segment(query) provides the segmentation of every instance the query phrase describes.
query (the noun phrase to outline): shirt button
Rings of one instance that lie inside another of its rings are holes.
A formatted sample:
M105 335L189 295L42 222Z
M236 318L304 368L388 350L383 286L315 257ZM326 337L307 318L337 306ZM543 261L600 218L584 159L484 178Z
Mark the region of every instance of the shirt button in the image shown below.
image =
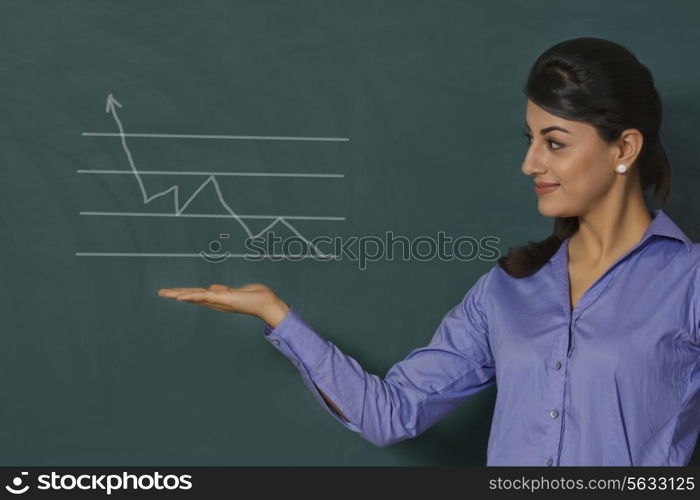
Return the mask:
M547 466L551 466L553 464L553 460L550 456L550 458L548 458L547 463L546 461L547 465Z
M294 358L293 363L297 368L299 365L299 361L295 359Z
M550 412L550 416L553 418L557 418L559 414L558 410L556 409L555 409Z
M555 370L559 370L561 367L561 362L557 361L554 366L554 368Z
M279 340L275 339L274 339L270 341L272 342L271 343L277 347L280 343Z

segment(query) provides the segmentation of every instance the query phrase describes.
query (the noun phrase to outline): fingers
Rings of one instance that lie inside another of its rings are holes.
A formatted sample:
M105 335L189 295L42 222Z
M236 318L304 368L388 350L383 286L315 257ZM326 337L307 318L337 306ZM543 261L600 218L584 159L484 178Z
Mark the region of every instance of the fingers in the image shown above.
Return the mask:
M212 302L202 299L190 299L184 298L182 299L178 298L178 301L191 303L193 304L205 306L212 309L223 312L234 312L228 308Z
M214 296L214 291L205 290L203 291L184 292L179 294L175 297L178 301L188 300L186 301L204 301L210 299Z
M163 290L182 291L202 291L206 290L205 288L197 287L190 287L188 288L177 288L161 289Z
M226 312L233 312L231 309L219 303L217 303L207 299L204 295L193 296L193 294L187 294L189 295L184 295L177 298L178 301L191 303L208 307L219 311Z
M250 283L237 288L233 288L219 283L215 283L208 286L208 288L194 287L163 288L158 290L158 296L171 298L181 302L187 302L205 306L218 311L229 312L237 312L255 315L269 300L271 289L265 285L258 283Z
M184 293L212 291L216 292L219 291L224 291L233 290L235 289L222 284L211 284L208 288L194 287L163 288L158 291L159 296L176 298ZM237 288L237 290L248 291L255 291L264 290L268 288L266 285L255 283L250 283Z
M221 290L204 290L206 291L185 292L174 298L179 301L183 301L207 304L214 304L223 307L227 307L226 299L228 292Z
M160 296L173 297L182 293L196 292L200 292L208 290L216 290L220 291L224 290L228 290L231 288L221 284L213 284L208 287L210 288L192 287L164 288L158 290L158 295Z
M183 293L203 291L207 290L203 288L163 288L158 291L158 295L164 297L172 297L174 298Z
M228 310L221 304L211 299L219 295L214 291L203 289L194 289L199 291L180 292L176 292L171 296L178 301L194 303L214 308L218 310Z

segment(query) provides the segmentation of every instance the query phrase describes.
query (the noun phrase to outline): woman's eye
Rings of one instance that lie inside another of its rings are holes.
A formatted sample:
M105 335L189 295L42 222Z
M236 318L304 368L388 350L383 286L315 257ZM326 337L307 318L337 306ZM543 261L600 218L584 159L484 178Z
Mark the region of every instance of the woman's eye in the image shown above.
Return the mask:
M550 147L553 150L562 149L563 145L555 141L549 140L546 141L550 143ZM523 133L527 138L528 139L527 144L530 145L531 143L532 138L530 134L529 133L523 132ZM557 147L552 147L551 145L557 145Z

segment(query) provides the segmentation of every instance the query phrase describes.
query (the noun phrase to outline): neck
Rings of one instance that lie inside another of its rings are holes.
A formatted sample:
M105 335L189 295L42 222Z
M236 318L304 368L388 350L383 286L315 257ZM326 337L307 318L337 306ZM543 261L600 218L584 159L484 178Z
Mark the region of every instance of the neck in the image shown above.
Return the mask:
M569 243L570 254L576 261L585 263L593 267L606 264L615 260L640 241L651 222L652 218L645 203L641 191L637 195L601 203L592 210L579 216L579 228L575 234L571 236Z

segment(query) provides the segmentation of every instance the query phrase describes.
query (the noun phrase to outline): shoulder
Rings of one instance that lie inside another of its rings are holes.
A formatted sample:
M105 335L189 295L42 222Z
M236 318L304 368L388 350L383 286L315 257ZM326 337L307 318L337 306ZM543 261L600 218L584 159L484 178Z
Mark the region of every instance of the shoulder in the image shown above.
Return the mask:
M493 287L498 285L497 281L500 279L499 274L502 273L507 276L502 268L496 263L487 271L481 274L467 293L468 294L475 294L480 299L490 291Z
M520 296L526 292L525 288L531 289L537 286L533 282L538 282L542 286L543 274L539 273L539 277L534 275L526 278L515 278L509 275L498 263L494 263L488 270L480 275L464 296L464 301L476 305L480 309L484 311L492 309L497 304L503 304L514 297Z
M492 267L489 271L482 273L468 289L462 298L462 304L480 304L483 300L484 295L488 293L487 290L494 270Z

